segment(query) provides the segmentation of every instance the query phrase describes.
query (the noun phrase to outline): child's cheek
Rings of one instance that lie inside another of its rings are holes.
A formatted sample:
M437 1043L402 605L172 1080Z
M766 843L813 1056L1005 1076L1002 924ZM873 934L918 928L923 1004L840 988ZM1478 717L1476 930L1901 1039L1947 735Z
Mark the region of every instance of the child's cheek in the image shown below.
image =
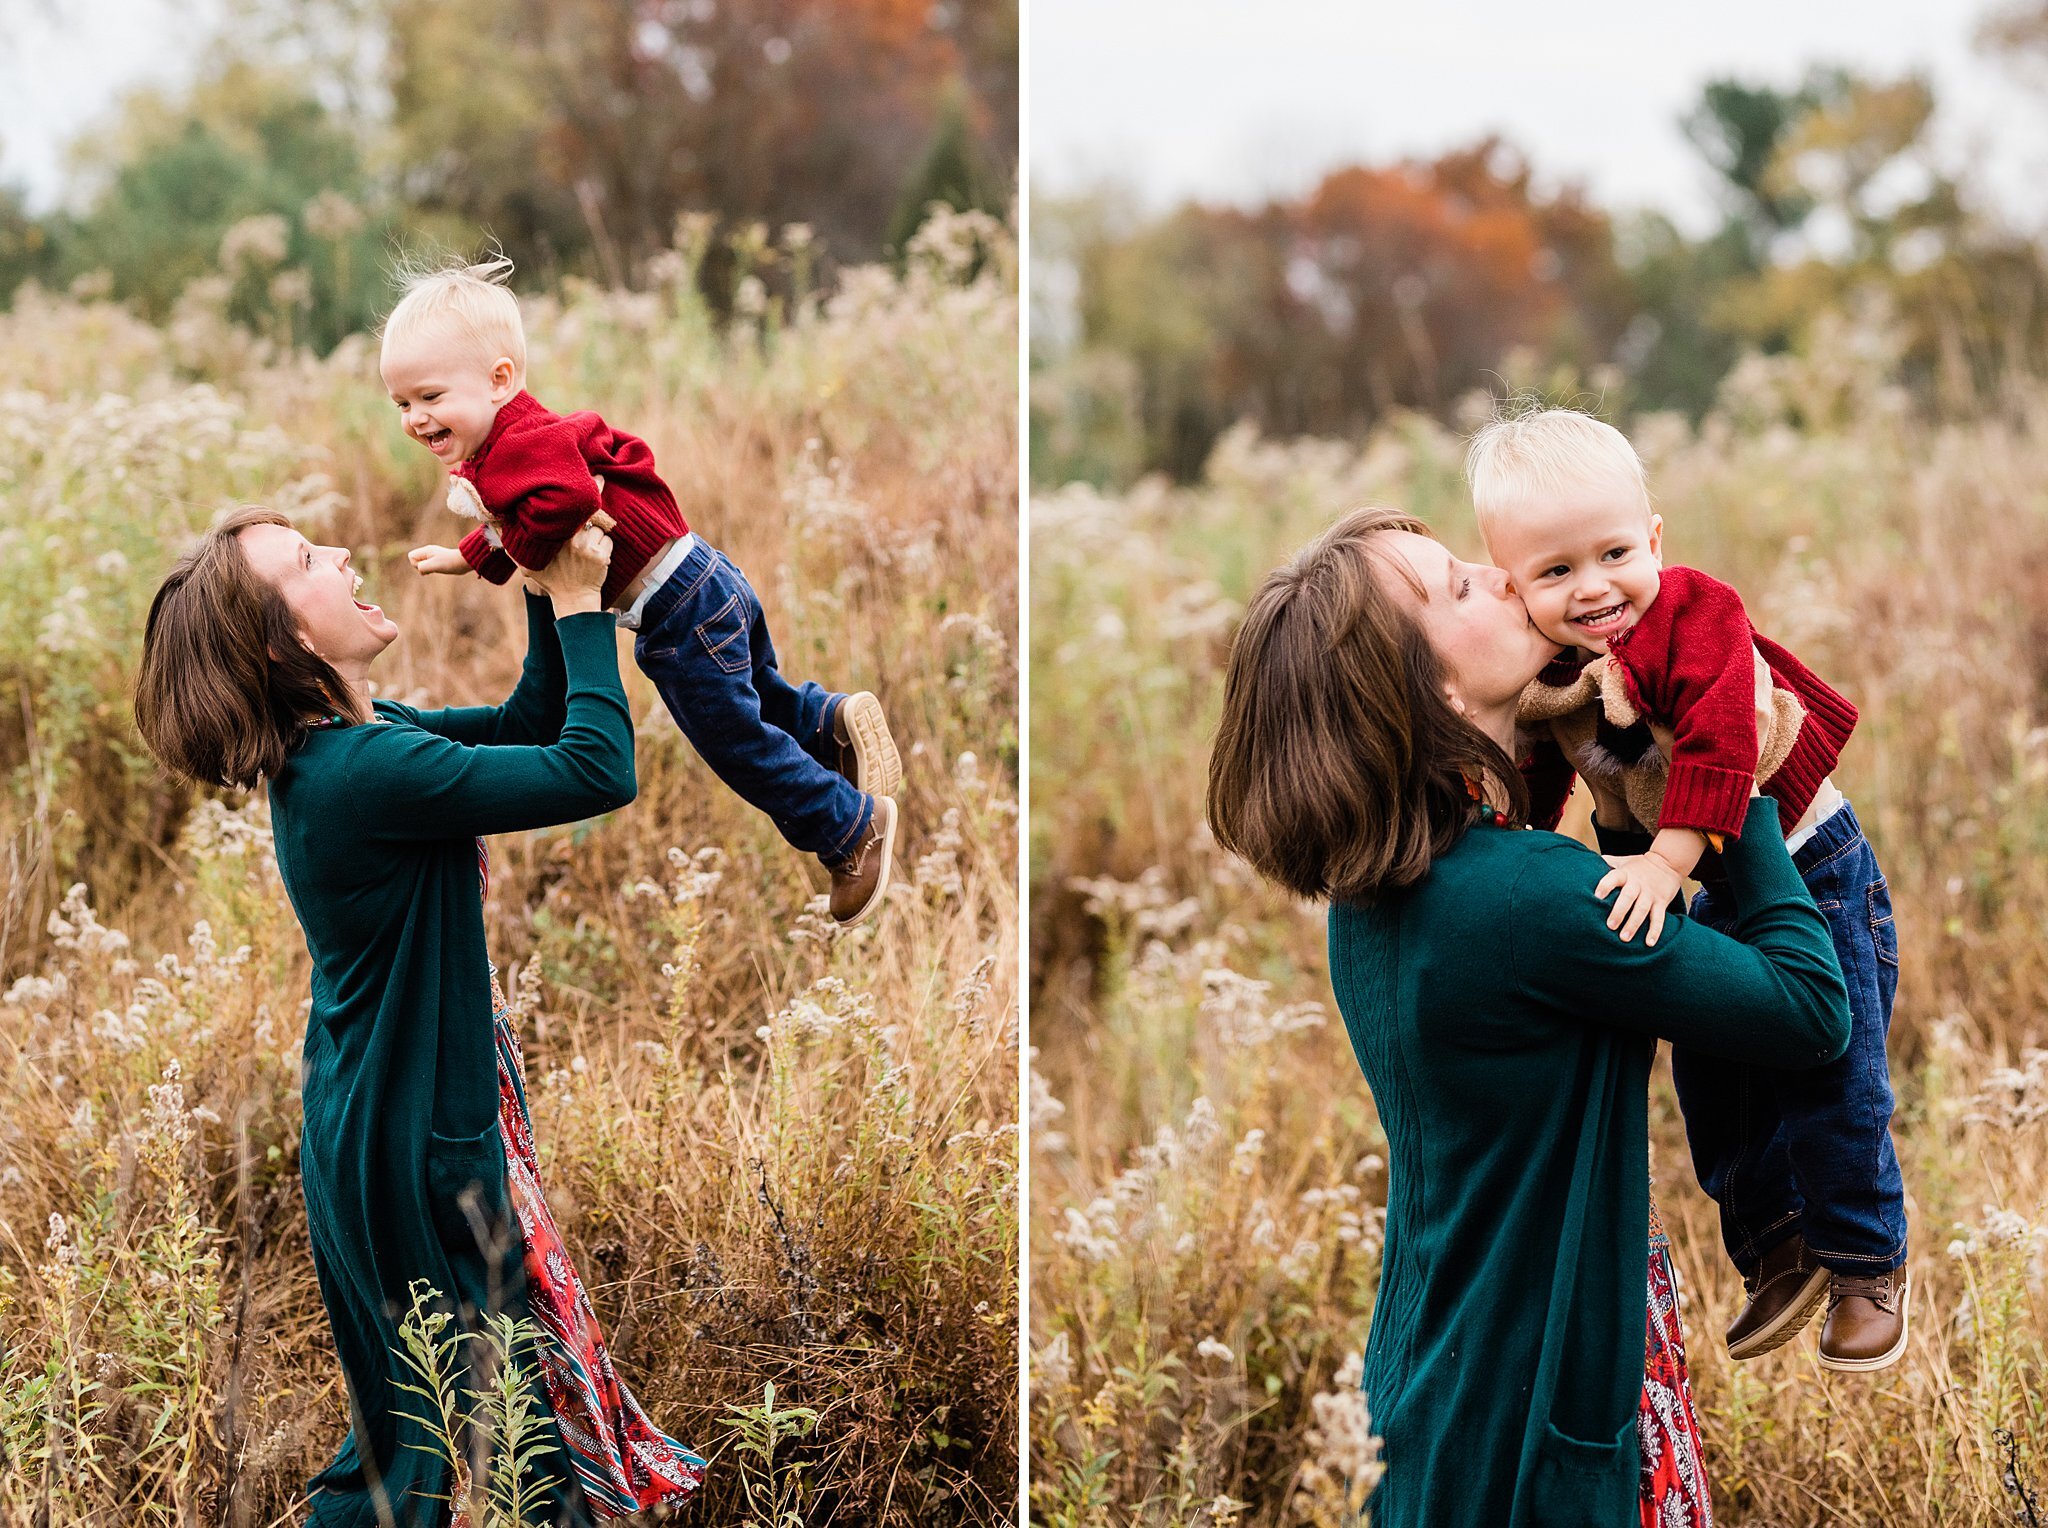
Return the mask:
M1565 599L1555 596L1545 596L1531 603L1529 608L1533 622L1545 638L1561 646L1583 646L1583 635L1574 629L1565 618Z

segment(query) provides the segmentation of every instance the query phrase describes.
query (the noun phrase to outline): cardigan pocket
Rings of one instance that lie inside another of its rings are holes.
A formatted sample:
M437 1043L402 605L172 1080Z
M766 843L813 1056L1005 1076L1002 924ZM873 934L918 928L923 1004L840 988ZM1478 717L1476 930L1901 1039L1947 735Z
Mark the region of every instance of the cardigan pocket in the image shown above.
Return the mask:
M1546 1421L1537 1447L1525 1502L1518 1505L1515 1520L1539 1528L1609 1528L1632 1520L1628 1509L1635 1500L1640 1469L1640 1446L1637 1419L1632 1415L1611 1441L1593 1442L1569 1436Z
M505 1150L498 1123L495 1118L483 1131L468 1137L453 1137L431 1132L426 1159L426 1183L434 1221L446 1246L489 1253L489 1243L503 1234L506 1186Z

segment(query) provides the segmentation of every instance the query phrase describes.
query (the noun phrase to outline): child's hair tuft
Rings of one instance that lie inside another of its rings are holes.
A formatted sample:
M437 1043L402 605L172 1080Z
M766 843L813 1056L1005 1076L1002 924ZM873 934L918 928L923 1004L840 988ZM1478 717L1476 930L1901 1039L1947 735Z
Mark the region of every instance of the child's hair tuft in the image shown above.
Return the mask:
M1611 425L1577 409L1548 406L1540 397L1520 395L1501 400L1489 421L1471 438L1466 457L1466 472L1482 534L1531 503L1551 499L1592 484L1607 484L1640 501L1647 515L1649 499L1641 461L1625 435Z
M511 360L522 383L526 366L526 343L517 301L508 287L514 264L499 253L474 262L459 259L439 261L405 259L392 273L401 297L383 323L381 337L384 345L437 321L447 323L487 367L501 356Z

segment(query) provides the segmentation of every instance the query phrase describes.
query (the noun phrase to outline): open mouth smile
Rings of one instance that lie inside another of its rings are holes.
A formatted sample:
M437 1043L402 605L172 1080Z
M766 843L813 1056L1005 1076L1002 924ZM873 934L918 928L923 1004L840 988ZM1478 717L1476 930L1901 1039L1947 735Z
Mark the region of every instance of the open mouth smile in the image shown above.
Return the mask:
M1628 601L1619 603L1572 618L1571 623L1590 635L1601 636L1608 635L1619 628L1629 608Z
M452 431L446 428L441 428L426 433L420 436L423 443L427 445L429 449L439 452L443 446L452 440Z

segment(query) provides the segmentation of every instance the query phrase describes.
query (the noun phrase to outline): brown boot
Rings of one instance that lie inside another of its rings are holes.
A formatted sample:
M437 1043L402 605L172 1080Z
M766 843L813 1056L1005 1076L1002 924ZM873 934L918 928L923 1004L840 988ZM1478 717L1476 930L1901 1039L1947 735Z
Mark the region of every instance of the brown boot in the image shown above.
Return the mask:
M1909 1282L1904 1268L1874 1275L1832 1274L1828 1311L1819 1342L1819 1362L1827 1369L1849 1372L1870 1372L1888 1367L1899 1359L1907 1343Z
M876 796L870 825L851 858L842 866L832 869L829 902L831 914L841 926L850 926L863 920L881 905L889 881L898 816L895 802L888 796Z
M892 796L901 782L901 760L877 696L866 691L848 694L835 711L832 725L836 756L835 768L859 790L875 796Z
M1749 1300L1727 1329L1726 1338L1730 1358L1739 1361L1758 1357L1788 1343L1806 1327L1828 1289L1829 1271L1811 1260L1803 1239L1796 1233L1764 1255L1755 1274L1744 1278Z

